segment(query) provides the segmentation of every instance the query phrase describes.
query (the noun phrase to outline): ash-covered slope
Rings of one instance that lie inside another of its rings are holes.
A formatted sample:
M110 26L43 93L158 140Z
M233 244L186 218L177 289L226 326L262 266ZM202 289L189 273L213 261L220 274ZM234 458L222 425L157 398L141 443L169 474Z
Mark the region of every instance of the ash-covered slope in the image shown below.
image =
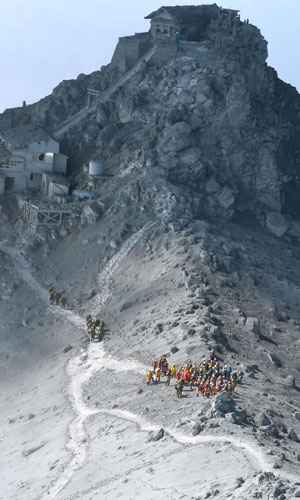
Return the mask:
M144 220L132 217L129 232L118 239L114 215L108 215L96 225L70 235L50 246L28 251L29 265L18 249L11 247L9 232L1 246L1 261L7 272L1 272L1 290L7 289L8 296L1 294L1 366L2 370L1 419L3 499L57 499L138 498L203 499L213 495L221 500L228 498L242 499L271 498L280 492L282 500L296 498L300 455L299 342L299 247L266 234L256 228L194 222L183 231L169 229L148 213ZM177 399L173 385L145 386L145 370L157 355L165 351L179 367L188 358L200 361L211 348L227 363L244 371L244 380L227 407L214 399L198 398L187 389L182 400ZM83 340L84 318L88 312L105 319L109 331L103 344L88 345ZM69 304L68 310L47 307L45 296L50 282L58 289L65 289Z
M84 107L87 87L115 90L66 128L63 147L71 156L71 171L92 157L103 158L108 176L98 182L96 195L103 209L100 219L87 227L73 227L49 234L27 235L18 219L11 220L13 205L5 198L0 217L0 235L1 393L1 498L17 500L54 499L181 499L230 498L242 500L277 498L288 500L299 497L300 430L299 369L299 286L298 165L299 96L296 91L278 79L274 71L266 66L266 44L258 29L215 7L197 10L196 25L189 14L195 10L177 8L174 15L183 30L179 44L152 43L148 33L120 40L111 65L101 72L62 84L50 97L26 109L6 112L0 119L0 129L11 120L39 123L54 131ZM170 353L170 360L180 366L189 358L199 362L211 348L225 362L244 371L244 381L227 405L185 391L185 398L178 400L173 385L145 386L146 367L163 352ZM103 344L86 345L84 331L86 314L105 319L109 331ZM68 308L48 307L47 288L51 285L66 292ZM126 59L129 44L141 43L141 57ZM148 62L141 61L154 48Z

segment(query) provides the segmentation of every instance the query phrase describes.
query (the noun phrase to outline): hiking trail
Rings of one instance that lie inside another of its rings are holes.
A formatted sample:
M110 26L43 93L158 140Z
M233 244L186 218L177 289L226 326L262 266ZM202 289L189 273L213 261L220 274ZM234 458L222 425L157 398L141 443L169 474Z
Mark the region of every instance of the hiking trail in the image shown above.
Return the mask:
M89 344L87 350L82 350L80 354L70 359L66 370L70 381L68 389L69 399L76 416L69 424L66 447L72 457L61 474L49 487L40 500L53 500L63 490L72 478L76 471L84 465L88 449L88 437L85 427L85 421L92 416L101 414L127 421L138 426L141 432L158 431L160 426L147 421L144 417L125 410L117 409L91 409L85 403L83 397L83 387L99 370L108 369L118 372L133 371L144 376L146 367L140 363L132 360L118 360L105 353L102 344ZM269 462L261 448L253 441L227 435L209 435L193 436L182 433L174 429L164 427L165 434L180 444L194 446L215 443L231 444L234 448L241 449L253 462L253 467L261 471L269 472L274 471L273 465ZM152 225L147 225L128 239L121 249L111 260L99 276L99 282L102 288L102 296L97 296L93 304L95 310L106 304L111 295L111 284L112 274L117 270L123 259L127 257L140 239ZM30 270L30 266L26 260L17 250L7 246L5 242L0 242L0 250L7 254L13 259L15 267L25 282L37 292L42 300L48 304L48 293L33 276ZM62 309L58 307L49 307L53 314L64 317L79 329L85 328L85 320L72 311ZM277 476L283 479L298 480L294 475L281 471L276 471Z

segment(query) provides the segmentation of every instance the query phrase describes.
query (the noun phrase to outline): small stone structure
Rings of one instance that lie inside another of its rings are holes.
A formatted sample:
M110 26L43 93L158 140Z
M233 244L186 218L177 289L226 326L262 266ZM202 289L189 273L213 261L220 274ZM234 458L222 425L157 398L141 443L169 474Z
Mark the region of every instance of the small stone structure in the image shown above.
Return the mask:
M45 173L59 175L63 178L66 174L67 162L67 157L59 152L59 143L52 138L47 132L40 128L31 126L20 126L22 127L12 128L0 133L0 194L8 192L40 191L42 186L42 175Z
M180 28L179 24L176 19L168 10L163 8L158 11L153 13L145 18L151 20L151 27L150 32L153 40L158 41L167 39L169 41L176 40L176 33L179 33Z
M137 33L132 36L128 36L120 37L111 62L112 68L116 68L122 73L129 71L146 52L150 49L151 45L151 41L148 33Z

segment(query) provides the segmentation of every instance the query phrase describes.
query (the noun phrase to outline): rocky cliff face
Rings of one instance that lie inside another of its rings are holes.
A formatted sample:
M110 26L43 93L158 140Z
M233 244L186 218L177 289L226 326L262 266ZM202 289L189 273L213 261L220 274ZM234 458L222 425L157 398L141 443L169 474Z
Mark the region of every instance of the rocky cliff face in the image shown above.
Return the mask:
M109 172L122 177L123 181L117 188L116 198L120 197L126 185L133 194L138 184L139 207L144 204L167 222L184 221L193 217L201 217L232 219L245 215L253 217L270 228L281 226L280 235L286 232L292 219L300 217L299 195L300 191L300 158L299 143L300 121L300 97L296 90L278 79L276 72L266 64L267 44L256 27L224 14L219 9L219 14L205 20L205 38L191 41L192 33L182 41L176 55L164 64L155 56L122 86L109 101L98 105L97 109L64 136L63 148L71 157L71 172L93 156L103 158ZM24 109L5 112L0 118L0 129L13 123L36 122L54 131L61 122L83 107L88 86L104 90L118 79L117 71L108 66L88 76L80 75L76 80L61 83L51 95L36 104ZM186 33L188 20L186 15L184 19Z

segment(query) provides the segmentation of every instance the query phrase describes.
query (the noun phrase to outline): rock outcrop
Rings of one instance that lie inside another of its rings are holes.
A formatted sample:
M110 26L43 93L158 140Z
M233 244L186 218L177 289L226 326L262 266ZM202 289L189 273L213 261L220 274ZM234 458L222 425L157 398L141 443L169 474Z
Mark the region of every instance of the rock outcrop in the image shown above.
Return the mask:
M112 203L122 200L121 205L151 210L165 223L184 224L193 218L232 219L255 219L277 237L283 237L299 216L300 172L299 136L300 130L300 96L294 88L280 80L275 71L266 64L267 44L258 29L247 22L242 22L235 11L230 12L213 6L167 8L181 27L181 39L178 50L166 61L162 61L161 55L167 44L160 46L151 58L133 69L142 54L154 44L149 34L137 35L122 41L111 64L90 75L79 75L78 79L63 82L47 97L34 105L7 111L0 116L0 129L27 123L37 123L53 132L65 121L85 106L87 89L91 87L103 92L117 82L121 75L122 57L128 58L122 72L131 71L130 77L114 93L112 97L101 102L101 96L97 106L64 134L63 149L71 158L70 171L77 172L81 164L93 157L102 157L108 172L123 178ZM139 46L135 57L132 47ZM131 50L129 60L126 49Z

